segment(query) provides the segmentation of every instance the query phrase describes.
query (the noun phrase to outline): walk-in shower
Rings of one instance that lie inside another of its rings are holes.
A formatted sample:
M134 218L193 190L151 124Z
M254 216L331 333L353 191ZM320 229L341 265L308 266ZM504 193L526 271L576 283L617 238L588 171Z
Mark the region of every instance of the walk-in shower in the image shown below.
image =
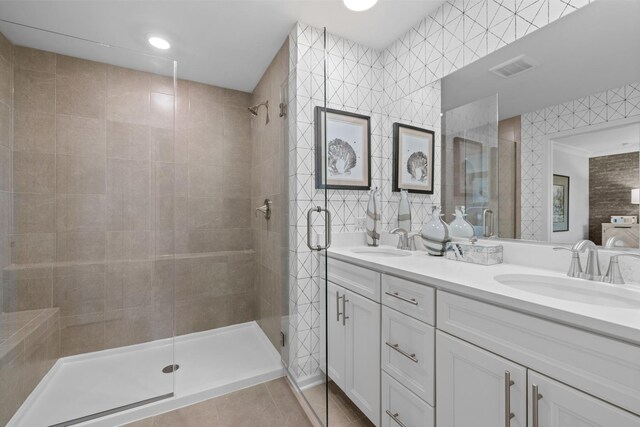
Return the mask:
M179 64L172 60L0 21L0 88L11 87L10 91L0 90L0 124L15 123L10 132L0 131L0 220L0 230L2 282L0 300L0 425L37 427L85 422L99 426L118 425L282 376L281 339L282 298L287 294L287 250L280 243L288 228L286 119L279 120L276 126L251 126L250 110L255 117L259 108L272 102L280 102L279 85L288 78L288 44L279 50L277 61L252 94L179 79ZM272 200L273 217L267 222L253 212L266 199Z

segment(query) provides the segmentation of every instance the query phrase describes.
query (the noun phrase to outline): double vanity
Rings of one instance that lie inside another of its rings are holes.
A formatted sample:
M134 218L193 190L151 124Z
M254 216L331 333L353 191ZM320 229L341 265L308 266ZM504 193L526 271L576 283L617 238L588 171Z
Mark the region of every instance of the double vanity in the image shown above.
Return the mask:
M429 256L423 251L409 252L387 246L373 247L346 245L328 250L327 287L328 375L376 426L432 427L487 427L508 426L551 427L584 426L625 427L640 426L640 286L619 285L569 278L557 268L560 261L569 265L569 258L543 245L519 246L517 256L509 256L510 247L505 248L505 263L491 266L476 265ZM536 258L542 266L546 256L556 268L549 270L534 267ZM526 263L515 263L520 259L529 259Z

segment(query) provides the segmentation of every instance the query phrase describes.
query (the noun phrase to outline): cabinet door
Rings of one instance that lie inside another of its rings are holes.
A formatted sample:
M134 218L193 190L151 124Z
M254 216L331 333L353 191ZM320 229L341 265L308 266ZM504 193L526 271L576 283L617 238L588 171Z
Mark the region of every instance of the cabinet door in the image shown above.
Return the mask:
M535 372L529 371L528 375L529 391L529 427L639 427L640 423L640 418L614 406ZM535 396L534 389L538 392L538 401L534 403ZM537 412L537 426L533 420Z
M521 366L437 330L436 335L436 365L438 373L436 383L437 421L436 425L444 427L500 427L504 426L519 427L526 427L526 369ZM508 382L509 377L513 384Z
M343 390L345 390L345 332L346 328L343 324L342 319L342 315L338 314L342 312L342 298L346 292L344 289L329 282L327 289L327 326L328 360L327 367L329 377Z
M356 405L376 426L380 425L380 328L381 305L349 291L346 295L347 299L344 314L346 318L346 386L344 390L347 395Z

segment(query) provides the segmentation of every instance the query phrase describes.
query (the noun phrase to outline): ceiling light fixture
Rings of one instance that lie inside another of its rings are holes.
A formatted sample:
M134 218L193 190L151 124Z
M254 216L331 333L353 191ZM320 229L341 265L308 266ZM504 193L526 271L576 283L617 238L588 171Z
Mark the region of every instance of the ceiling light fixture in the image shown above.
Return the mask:
M168 41L161 37L153 35L148 35L147 38L149 44L156 48L161 50L165 50L169 49L171 45Z
M343 0L344 5L350 10L358 12L367 10L371 8L376 4L378 0Z

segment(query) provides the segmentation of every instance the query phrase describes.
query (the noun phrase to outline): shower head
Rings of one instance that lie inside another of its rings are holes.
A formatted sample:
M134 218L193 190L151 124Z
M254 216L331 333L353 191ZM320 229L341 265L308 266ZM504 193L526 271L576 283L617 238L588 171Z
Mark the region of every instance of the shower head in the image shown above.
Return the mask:
M248 108L249 112L254 116L258 116L258 111L260 106L265 106L267 111L266 114L266 120L265 124L268 124L270 120L269 119L268 104L268 100Z

